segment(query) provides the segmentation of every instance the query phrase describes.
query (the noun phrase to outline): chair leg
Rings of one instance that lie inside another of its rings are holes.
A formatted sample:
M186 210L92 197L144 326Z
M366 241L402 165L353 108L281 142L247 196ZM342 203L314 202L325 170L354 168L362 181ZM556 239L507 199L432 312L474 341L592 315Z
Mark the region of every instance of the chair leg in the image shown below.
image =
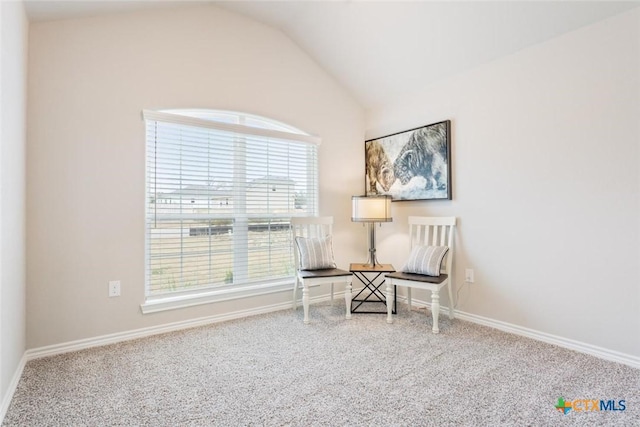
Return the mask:
M393 323L392 311L393 307L392 308L393 302L393 297L392 293L393 291L393 287L390 282L388 278L386 281L386 296L387 318L387 323L389 324Z
M334 283L331 283L331 301L335 300L334 299Z
M297 308L297 294L298 284L297 277L294 283L293 296L293 303L292 301L293 310L296 310Z
M454 311L454 303L452 289L451 283L450 280L447 284L449 296L449 317L452 321L453 320L455 316Z
M304 314L303 322L306 324L310 323L309 322L309 292L308 285L303 282L302 297L303 306Z
M409 310L410 312L412 309L412 303L411 288L409 287L407 287L407 298Z
M345 291L346 314L346 319L351 319L351 311L352 289L352 278L348 278L347 281ZM333 283L332 285L332 290L333 288Z
M437 334L439 331L438 325L440 305L439 302L439 290L433 290L432 293L432 302L431 306L433 323L432 332Z

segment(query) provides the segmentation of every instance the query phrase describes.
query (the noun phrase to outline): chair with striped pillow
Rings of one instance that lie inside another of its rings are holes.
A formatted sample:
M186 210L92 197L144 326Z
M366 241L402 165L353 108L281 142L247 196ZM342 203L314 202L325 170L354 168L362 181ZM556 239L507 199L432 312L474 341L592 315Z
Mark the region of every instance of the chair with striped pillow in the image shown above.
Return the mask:
M411 251L408 261L400 271L386 274L387 323L393 323L392 312L393 293L394 286L406 286L409 309L411 309L411 288L431 290L431 309L433 322L432 333L439 333L439 327L438 323L440 306L439 299L439 291L446 285L448 289L449 303L449 316L452 320L454 316L453 306L454 302L451 281L454 233L456 222L456 217L427 217L409 216L409 233L411 244Z
M332 242L332 235L333 217L297 217L291 219L292 241L296 270L296 277L293 292L293 309L297 309L297 294L298 288L302 287L302 300L304 311L304 323L309 323L309 288L325 284L331 284L331 300L333 300L334 292L334 283L345 283L346 320L351 318L351 307L352 273L337 268L334 260Z

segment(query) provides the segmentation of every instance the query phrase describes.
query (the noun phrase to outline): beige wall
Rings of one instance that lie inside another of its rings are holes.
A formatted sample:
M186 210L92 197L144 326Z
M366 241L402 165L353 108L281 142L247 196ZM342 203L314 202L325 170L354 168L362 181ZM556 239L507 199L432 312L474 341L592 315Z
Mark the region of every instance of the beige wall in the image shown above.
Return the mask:
M476 283L460 289L459 308L466 312L640 357L640 205L639 145L640 138L640 11L636 10L568 34L452 78L431 87L417 88L400 102L374 110L368 115L367 139L447 119L452 119L453 149L453 201L393 203L394 224L384 226L379 234L378 257L400 265L407 253L406 241L397 233L406 229L406 216L415 214L459 216L458 252L455 260L456 284L462 286L465 267L474 268Z
M8 392L25 350L25 158L26 136L26 86L27 40L28 24L22 3L18 2L0 2L0 176L0 374L0 421L8 403Z
M320 150L320 214L335 216L336 257L342 266L360 255L366 236L349 220L350 196L362 192L364 112L343 89L282 33L230 12L207 6L190 9L149 11L103 17L31 24L30 37L28 181L28 264L27 347L32 348L287 301L292 297L288 292L258 299L238 300L142 316L139 306L144 300L144 128L141 109L178 108L208 108L241 111L273 118L323 138ZM108 280L122 280L122 297L108 298Z

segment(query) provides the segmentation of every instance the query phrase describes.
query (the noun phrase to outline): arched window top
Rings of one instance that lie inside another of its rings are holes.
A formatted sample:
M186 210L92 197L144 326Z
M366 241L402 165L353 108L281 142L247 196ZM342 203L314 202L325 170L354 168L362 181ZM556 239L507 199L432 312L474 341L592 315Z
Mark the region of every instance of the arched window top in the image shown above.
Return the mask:
M143 110L143 117L145 121L153 121L191 126L202 128L215 129L221 131L233 132L262 137L274 138L309 143L320 145L321 141L319 137L306 133L292 126L268 118L250 114L219 110L193 109L168 109L164 110Z
M238 112L223 110L195 109L168 109L159 111L163 112L215 122L233 124L237 124L255 128L273 130L286 132L303 135L309 135L309 134L289 125L272 119L256 115Z

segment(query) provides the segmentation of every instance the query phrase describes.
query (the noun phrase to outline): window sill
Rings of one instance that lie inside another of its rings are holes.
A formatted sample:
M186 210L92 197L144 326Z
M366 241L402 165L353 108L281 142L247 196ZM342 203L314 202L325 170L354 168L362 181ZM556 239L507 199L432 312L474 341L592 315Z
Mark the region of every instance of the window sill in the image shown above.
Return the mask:
M239 288L231 288L211 290L206 290L198 293L176 296L169 296L149 298L140 306L143 314L147 314L170 310L183 308L212 303L259 296L293 290L293 280L289 280L283 282L275 283L268 285L260 285L246 286Z

